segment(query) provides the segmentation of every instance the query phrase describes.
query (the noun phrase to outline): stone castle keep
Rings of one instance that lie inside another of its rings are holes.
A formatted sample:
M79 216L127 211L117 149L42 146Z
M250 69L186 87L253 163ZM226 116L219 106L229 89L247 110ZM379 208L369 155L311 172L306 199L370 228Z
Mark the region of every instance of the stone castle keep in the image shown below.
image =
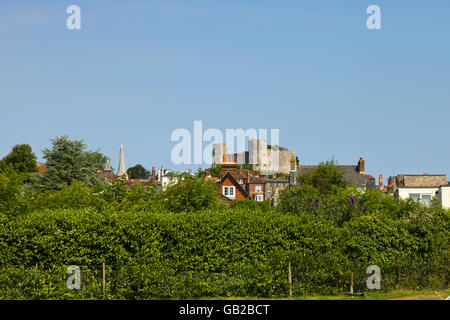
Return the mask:
M282 173L289 174L291 170L291 159L296 157L295 152L290 151L283 149L278 150L278 158L270 145L268 145L267 140L262 140L250 139L248 142L248 150L240 153L227 154L227 144L214 144L213 148L212 167L225 163L234 162L240 165L247 165L251 166L251 170L260 172L263 175L268 175L276 173Z

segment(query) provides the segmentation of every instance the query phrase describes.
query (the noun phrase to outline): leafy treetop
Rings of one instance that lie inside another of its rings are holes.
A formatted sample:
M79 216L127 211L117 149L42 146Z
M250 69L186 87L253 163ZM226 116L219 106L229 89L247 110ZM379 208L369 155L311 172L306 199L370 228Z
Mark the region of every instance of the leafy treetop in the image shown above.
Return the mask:
M149 171L144 167L140 164L135 165L135 166L128 168L127 173L130 179L149 179L150 175L150 171Z
M11 149L13 150L0 161L0 170L4 171L8 166L12 165L16 171L23 173L37 172L38 170L36 163L36 159L37 159L36 155L32 151L31 145L26 144L19 144L21 145L16 145Z
M320 193L325 195L333 193L340 188L344 188L347 186L347 182L343 180L344 173L340 170L333 159L325 162L321 162L315 170L309 172L302 175L297 178L297 181L302 185L309 185L314 187L318 189Z
M48 167L48 171L39 175L37 179L40 184L46 189L59 189L63 184L71 185L74 180L80 181L90 187L95 186L98 180L96 174L98 169L103 168L107 159L104 155L97 151L86 150L87 146L82 140L70 140L67 135L51 139L52 145L52 149L46 148L42 151Z

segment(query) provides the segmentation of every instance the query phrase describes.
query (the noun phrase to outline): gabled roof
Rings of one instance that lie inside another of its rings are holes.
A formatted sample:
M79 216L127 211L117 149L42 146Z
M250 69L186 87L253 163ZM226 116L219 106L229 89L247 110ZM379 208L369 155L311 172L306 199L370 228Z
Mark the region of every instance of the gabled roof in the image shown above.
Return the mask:
M428 187L438 187L447 183L447 179L445 174L434 174L412 175L401 174L396 176L396 181L398 185L396 186L411 187L417 187L421 186Z
M245 197L249 197L248 193L242 187L233 176L230 172L227 172L222 178L220 181L221 186L222 184L225 180L227 177L232 181L236 188L238 188Z

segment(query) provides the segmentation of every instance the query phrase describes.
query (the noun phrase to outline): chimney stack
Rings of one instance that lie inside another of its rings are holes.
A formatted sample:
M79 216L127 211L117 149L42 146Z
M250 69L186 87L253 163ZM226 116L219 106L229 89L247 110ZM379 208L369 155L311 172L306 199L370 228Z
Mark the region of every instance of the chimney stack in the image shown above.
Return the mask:
M156 178L156 170L154 166L152 168L152 177L151 179L152 183L155 182Z
M383 176L381 173L379 176L379 186L382 186L383 184Z
M392 176L388 178L388 187L392 187L393 183L393 179Z
M365 172L365 162L363 158L364 157L361 157L358 162L358 170L360 174L364 174Z

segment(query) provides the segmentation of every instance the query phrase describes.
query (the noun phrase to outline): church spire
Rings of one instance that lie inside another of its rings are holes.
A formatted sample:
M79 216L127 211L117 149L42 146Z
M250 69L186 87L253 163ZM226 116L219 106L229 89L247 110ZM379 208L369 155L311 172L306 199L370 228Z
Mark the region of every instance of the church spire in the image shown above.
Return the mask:
M123 148L123 144L121 144L120 151L120 156L118 168L118 172L117 173L118 177L120 177L124 175L126 176L126 179L128 179L128 176L125 167L124 153Z

